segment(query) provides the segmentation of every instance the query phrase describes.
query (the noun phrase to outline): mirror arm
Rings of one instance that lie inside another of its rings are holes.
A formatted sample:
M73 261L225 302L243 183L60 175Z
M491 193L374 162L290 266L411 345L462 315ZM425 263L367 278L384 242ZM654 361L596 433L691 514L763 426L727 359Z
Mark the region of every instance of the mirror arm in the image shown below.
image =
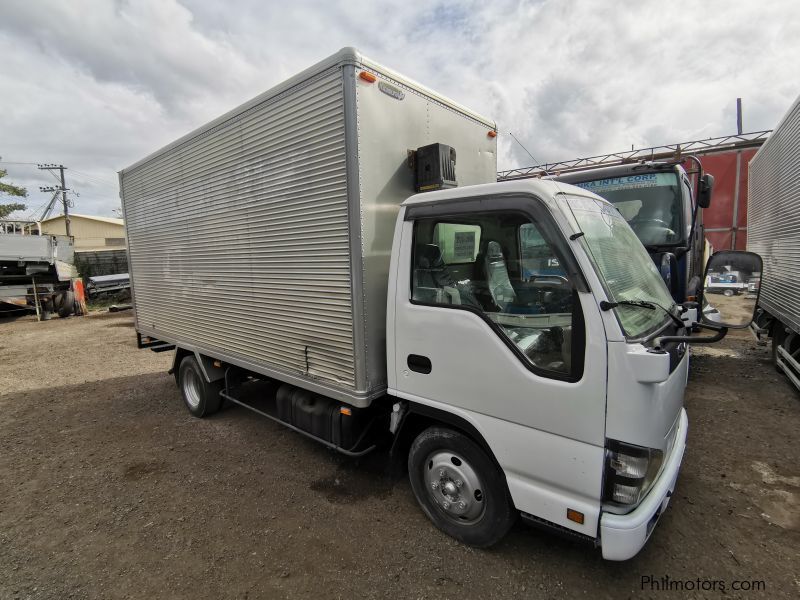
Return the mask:
M703 170L701 161L695 156L691 155L686 159L693 161L697 167L697 171L695 181L696 182L694 191L694 204L692 212L692 218L687 251L694 245L693 242L695 233L699 207L700 190L702 183Z
M687 336L662 336L654 340L654 350L663 350L664 344L674 342L685 342L693 344L702 344L715 343L723 339L727 334L728 328L724 327L718 328L704 324L698 323L699 327L718 332L714 335L705 337Z

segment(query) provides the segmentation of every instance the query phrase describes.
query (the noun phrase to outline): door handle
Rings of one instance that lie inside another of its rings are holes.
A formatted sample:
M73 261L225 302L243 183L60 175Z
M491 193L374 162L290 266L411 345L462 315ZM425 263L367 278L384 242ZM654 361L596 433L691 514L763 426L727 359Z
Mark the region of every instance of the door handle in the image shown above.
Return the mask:
M424 374L429 374L432 370L432 364L429 358L425 356L413 354L410 354L407 359L407 366L413 371Z

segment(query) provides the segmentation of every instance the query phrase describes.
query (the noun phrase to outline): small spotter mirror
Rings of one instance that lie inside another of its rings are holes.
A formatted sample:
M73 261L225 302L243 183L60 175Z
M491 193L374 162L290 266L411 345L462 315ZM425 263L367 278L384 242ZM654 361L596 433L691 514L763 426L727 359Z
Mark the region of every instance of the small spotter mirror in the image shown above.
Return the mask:
M704 279L704 284L702 318L705 323L722 327L736 329L747 328L753 320L758 302L762 272L762 258L756 253L740 251L721 251L712 255L707 264Z

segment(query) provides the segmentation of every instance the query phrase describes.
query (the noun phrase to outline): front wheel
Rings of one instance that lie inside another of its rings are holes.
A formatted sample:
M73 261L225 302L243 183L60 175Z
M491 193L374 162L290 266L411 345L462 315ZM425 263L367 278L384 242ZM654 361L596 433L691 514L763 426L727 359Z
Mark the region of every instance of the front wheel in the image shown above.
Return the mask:
M731 297L735 295L737 293L732 289L725 289L723 293L725 297Z
M414 494L422 509L432 522L442 531L464 543L478 547L488 547L502 539L514 523L517 517L503 475L486 453L474 442L464 435L453 430L437 427L431 427L420 434L411 446L408 459L409 476Z
M186 407L193 416L200 417L206 417L218 411L221 404L221 398L219 394L223 386L223 381L207 382L194 356L188 355L182 359L179 369L177 381Z

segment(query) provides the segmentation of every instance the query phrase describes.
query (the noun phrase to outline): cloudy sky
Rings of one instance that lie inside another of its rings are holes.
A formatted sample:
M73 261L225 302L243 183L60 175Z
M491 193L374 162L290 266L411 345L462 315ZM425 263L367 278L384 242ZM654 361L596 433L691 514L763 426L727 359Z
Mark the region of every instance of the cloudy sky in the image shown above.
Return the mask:
M50 198L37 188L55 183L50 175L29 163L47 162L67 165L67 185L75 191L74 212L111 216L119 204L115 172L344 46L356 46L367 55L496 120L500 128L498 166L501 170L535 163L507 134L512 131L539 163L735 133L735 98L743 97L745 132L773 128L800 91L800 2L713 0L695 3L655 1L481 0L444 1L294 0L2 0L0 24L0 168L9 170L9 180L29 187L29 209L37 209Z

